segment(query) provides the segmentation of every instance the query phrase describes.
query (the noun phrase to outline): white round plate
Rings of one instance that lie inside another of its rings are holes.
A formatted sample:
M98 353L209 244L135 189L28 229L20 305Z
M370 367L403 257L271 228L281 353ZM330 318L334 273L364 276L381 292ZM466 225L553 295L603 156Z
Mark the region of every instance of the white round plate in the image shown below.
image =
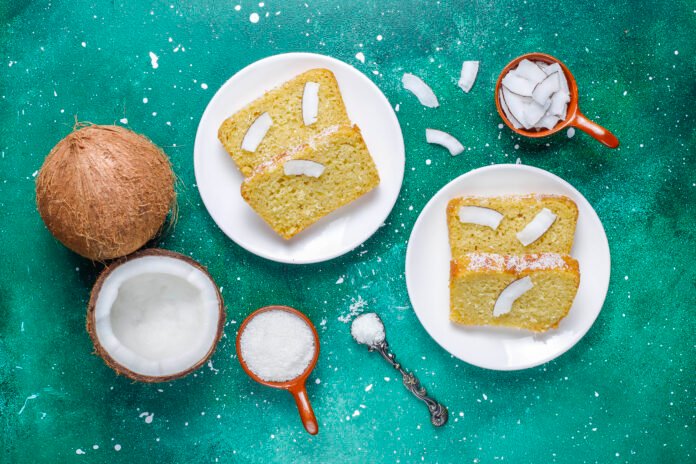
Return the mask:
M394 206L402 185L405 161L403 137L396 115L387 99L373 82L352 66L330 57L308 53L288 53L265 58L246 67L229 79L215 94L205 110L198 127L194 149L194 166L196 180L201 197L209 213L223 232L236 243L252 253L274 261L299 264L325 261L347 253L367 240L382 224ZM335 74L351 121L360 127L363 137L378 169L381 181L377 188L354 202L333 212L290 240L281 239L241 197L240 188L243 177L217 138L218 128L225 119L271 89L301 73L314 68L328 68Z
M463 361L484 368L496 370L517 370L537 366L558 357L577 343L590 328L601 310L608 289L610 273L610 253L605 231L595 211L586 199L571 185L555 175L541 169L523 165L504 164L488 166L471 171L455 179L440 190L427 204L416 221L408 244L406 260L406 278L409 296L418 318L431 337L446 350ZM568 316L561 321L558 328L539 334L521 330L487 327L462 327L449 322L449 264L451 257L446 220L446 207L449 200L460 195L500 195L529 193L561 194L569 197L577 204L579 213L572 256L579 261L581 277L578 292Z

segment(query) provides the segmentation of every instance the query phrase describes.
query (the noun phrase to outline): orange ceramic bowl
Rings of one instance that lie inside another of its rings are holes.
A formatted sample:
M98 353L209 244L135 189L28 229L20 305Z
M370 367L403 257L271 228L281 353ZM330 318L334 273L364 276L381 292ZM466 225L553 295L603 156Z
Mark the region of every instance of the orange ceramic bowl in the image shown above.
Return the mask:
M504 67L497 81L495 89L495 100L497 111L507 126L516 133L523 136L533 138L539 138L548 136L558 132L570 126L580 129L610 148L615 148L619 146L619 141L611 132L586 118L580 111L578 105L578 89L576 80L570 71L561 61L554 57L543 53L530 53L517 57ZM541 61L549 64L558 63L563 71L569 87L570 97L565 120L559 121L552 129L529 130L522 128L517 129L507 117L501 106L500 97L502 81L509 71L517 67L520 62L525 59L532 61Z

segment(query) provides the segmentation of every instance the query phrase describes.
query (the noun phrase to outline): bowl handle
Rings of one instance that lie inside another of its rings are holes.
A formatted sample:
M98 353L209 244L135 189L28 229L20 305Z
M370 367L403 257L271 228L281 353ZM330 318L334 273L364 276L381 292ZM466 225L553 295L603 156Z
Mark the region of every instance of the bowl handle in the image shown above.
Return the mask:
M617 148L619 145L619 140L609 131L603 127L591 121L583 114L578 111L571 122L571 125L585 132L603 144L610 148Z
M303 424L308 433L315 436L318 432L318 424L307 394L305 385L302 384L290 389L295 401Z

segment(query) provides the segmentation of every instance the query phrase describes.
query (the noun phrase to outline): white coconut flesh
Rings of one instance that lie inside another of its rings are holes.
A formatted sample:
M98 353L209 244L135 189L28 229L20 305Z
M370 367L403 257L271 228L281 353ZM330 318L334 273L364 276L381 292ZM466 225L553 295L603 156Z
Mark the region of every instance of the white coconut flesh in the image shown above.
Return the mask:
M493 315L495 317L499 317L510 312L515 301L534 287L530 277L526 275L526 277L511 282L501 293L497 299L494 306Z
M319 98L318 94L319 92L319 84L314 82L307 82L304 87L302 103L303 121L306 126L313 124L317 121Z
M266 134L273 124L273 121L271 117L268 113L262 113L251 125L244 136L241 147L245 151L255 152L258 147L265 137Z
M313 161L296 159L297 160L289 160L285 162L283 166L285 176L298 176L302 175L317 178L323 174L325 167L323 164Z
M559 63L548 64L540 62L533 62L525 59L520 62L516 68L508 72L501 81L501 92L498 97L502 108L507 118L515 128L536 129L552 129L561 121L566 119L570 95L567 79Z
M183 260L166 256L145 256L132 259L114 269L103 282L95 305L95 332L100 345L114 361L129 370L142 376L161 377L171 376L187 371L206 357L217 340L218 325L221 314L217 290L213 281L202 270Z
M463 206L459 208L458 215L461 223L470 223L492 228L492 229L496 230L504 217L500 212L489 208L474 206Z
M479 67L479 61L464 61L461 68L460 78L458 82L458 86L466 93L470 91L474 84L478 73Z
M523 230L516 234L519 241L525 246L527 246L540 238L544 235L555 221L557 217L551 210L544 208L527 224Z
M463 152L465 148L454 136L446 132L434 129L426 128L426 141L431 144L437 144L447 149L453 157Z
M410 73L405 73L402 77L402 84L404 88L414 94L422 105L428 107L439 107L439 102L433 90L419 77Z

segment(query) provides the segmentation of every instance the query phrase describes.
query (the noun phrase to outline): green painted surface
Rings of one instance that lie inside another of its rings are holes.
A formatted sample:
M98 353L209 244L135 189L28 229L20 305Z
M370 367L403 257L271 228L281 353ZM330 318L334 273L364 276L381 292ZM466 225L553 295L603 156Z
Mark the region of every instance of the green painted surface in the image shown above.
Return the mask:
M0 234L3 246L0 271L0 461L16 463L55 462L496 462L695 462L694 359L696 164L694 160L695 43L696 13L692 2L541 2L370 2L367 6L345 2L244 2L238 12L233 1L179 2L101 1L3 2L0 41ZM222 235L202 206L193 175L192 148L197 122L216 89L237 70L261 58L286 51L313 51L337 57L365 72L399 108L408 156L403 191L385 227L356 251L324 264L294 267L272 263L249 254ZM546 168L573 183L595 207L606 228L612 252L612 282L604 309L588 335L566 355L537 369L509 373L481 370L453 359L428 337L410 308L403 275L406 240L421 208L440 187L462 173L485 164L513 162L519 157L523 163ZM86 300L99 268L64 249L44 228L34 206L34 176L51 147L70 130L75 118L107 124L120 121L165 147L179 177L180 219L175 231L160 239L160 246L192 255L210 268L226 299L229 321L211 365L182 380L161 385L134 384L113 374L93 352L84 325ZM498 71L514 56L537 49L558 56L574 71L581 89L581 105L588 116L613 130L622 142L620 150L610 151L579 132L572 140L562 134L540 142L520 140L499 125L491 94ZM302 430L289 395L256 385L244 375L236 359L233 342L239 321L252 310L268 303L290 304L304 310L320 327L322 352L308 390L321 424L320 434L312 439ZM422 407L407 394L384 362L350 342L348 326L337 319L360 297L384 317L395 353L451 411L451 423L441 431L432 428ZM443 106L425 110L399 86L403 71L415 72L431 83ZM424 142L424 129L430 125L456 134L470 150L456 158ZM481 71L472 93L465 95L455 85L463 58L481 60ZM149 51L159 56L159 68L151 67ZM257 24L249 20L252 11L261 15ZM149 425L140 413L155 413ZM357 51L365 53L365 64L355 58Z

